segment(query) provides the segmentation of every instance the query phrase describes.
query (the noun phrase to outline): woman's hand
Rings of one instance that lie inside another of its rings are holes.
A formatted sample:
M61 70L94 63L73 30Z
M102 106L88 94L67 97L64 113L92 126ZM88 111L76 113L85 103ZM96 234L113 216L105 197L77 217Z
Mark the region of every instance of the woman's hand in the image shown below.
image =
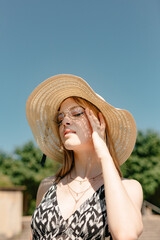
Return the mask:
M106 126L105 121L101 112L99 112L99 120L93 113L93 111L87 108L86 107L85 111L90 123L92 130L92 138L95 150L98 157L100 159L108 154L109 154L108 148L106 144L106 131L105 133Z

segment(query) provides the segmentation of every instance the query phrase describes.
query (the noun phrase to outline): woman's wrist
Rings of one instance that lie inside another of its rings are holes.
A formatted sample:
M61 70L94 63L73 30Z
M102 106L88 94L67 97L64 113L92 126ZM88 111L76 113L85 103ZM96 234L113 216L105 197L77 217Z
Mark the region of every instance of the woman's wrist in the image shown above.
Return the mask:
M107 149L101 152L101 157L100 155L99 159L102 164L107 164L105 163L109 161L113 162L112 156L110 154L108 148Z

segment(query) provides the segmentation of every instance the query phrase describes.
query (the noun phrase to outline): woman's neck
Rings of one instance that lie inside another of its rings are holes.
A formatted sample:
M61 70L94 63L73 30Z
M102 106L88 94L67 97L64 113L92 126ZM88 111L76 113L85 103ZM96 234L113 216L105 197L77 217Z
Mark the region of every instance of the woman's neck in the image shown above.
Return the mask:
M88 150L77 152L74 153L75 165L73 169L73 172L74 176L78 176L82 178L89 177L87 178L91 178L97 175L102 172L101 163L99 162L94 150L95 149L88 149Z

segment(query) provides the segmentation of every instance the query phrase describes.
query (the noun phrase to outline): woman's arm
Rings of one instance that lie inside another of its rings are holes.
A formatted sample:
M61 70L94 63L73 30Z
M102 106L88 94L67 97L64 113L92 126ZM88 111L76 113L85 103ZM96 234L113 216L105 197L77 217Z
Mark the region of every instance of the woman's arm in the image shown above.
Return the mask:
M104 183L105 189L105 193L107 209L108 222L109 226L113 239L118 240L137 240L142 231L143 227L142 221L141 212L140 213L143 197L142 188L138 182L134 180L121 180L121 179L118 173L111 157L109 156L105 156L101 160L103 172Z
M138 182L134 180L122 180L119 175L109 151L105 141L105 122L101 114L99 114L100 121L95 117L92 111L86 109L86 113L88 117L93 131L92 136L95 151L100 162L101 162L103 174L105 190L105 195L107 210L107 215L109 227L111 233L114 240L136 240L141 233L143 228L141 213L140 213L143 197L142 188Z
M30 236L30 240L32 240L33 239L32 234L31 232Z

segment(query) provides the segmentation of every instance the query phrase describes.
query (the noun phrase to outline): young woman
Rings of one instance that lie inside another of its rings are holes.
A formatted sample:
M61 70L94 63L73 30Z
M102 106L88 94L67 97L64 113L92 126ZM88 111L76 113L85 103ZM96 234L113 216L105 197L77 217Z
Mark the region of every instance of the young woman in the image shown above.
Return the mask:
M88 239L104 239L107 237L114 240L134 240L138 238L142 231L141 207L143 198L142 189L139 183L135 180L131 180L123 179L120 170L120 165L125 162L132 152L136 138L136 127L135 122L132 116L128 111L115 108L109 104L91 89L90 87L82 78L72 75L63 74L54 76L41 83L32 93L27 102L26 108L27 118L35 138L42 152L48 157L63 164L55 176L48 177L42 181L39 187L37 195L37 207L32 217L32 235L31 239L48 240L53 239L60 240L65 239L69 240Z

